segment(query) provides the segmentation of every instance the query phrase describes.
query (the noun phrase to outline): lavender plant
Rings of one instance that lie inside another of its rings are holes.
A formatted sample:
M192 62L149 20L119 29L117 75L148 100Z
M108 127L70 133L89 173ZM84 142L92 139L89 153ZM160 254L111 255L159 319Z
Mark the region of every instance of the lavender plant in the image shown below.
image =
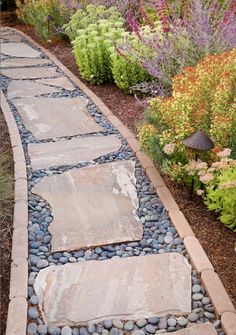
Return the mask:
M236 44L236 22L235 18L236 6L236 0L225 0L220 4L215 0L189 0L183 8L183 2L179 0L169 3L165 0L155 0L153 6L156 10L163 29L153 34L151 38L142 33L140 24L133 18L129 19L130 26L145 47L154 51L149 56L141 54L126 41L119 45L120 50L131 55L136 58L143 67L151 76L155 78L159 87L157 90L164 95L170 95L172 91L172 78L185 67L194 65L208 54L213 54L232 49Z

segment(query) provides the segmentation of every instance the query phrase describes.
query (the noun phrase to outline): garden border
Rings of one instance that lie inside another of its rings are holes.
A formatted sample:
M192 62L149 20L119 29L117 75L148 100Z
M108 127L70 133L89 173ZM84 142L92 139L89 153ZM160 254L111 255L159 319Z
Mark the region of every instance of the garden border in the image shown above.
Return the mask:
M1 90L0 95L1 108L8 127L13 154L14 166L14 204L13 225L11 265L9 303L6 330L6 335L21 335L26 334L27 316L27 294L28 272L28 192L26 168L26 164L20 135L13 115L10 110L7 100Z
M221 323L223 329L227 335L235 335L236 323L236 311L219 277L215 272L211 263L198 240L195 236L189 224L183 214L180 210L175 200L155 166L151 159L145 154L141 150L140 144L132 133L122 123L95 94L68 69L50 52L24 33L14 28L8 27L4 27L4 29L10 29L20 34L30 42L41 50L87 95L108 119L118 130L128 142L147 174L165 208L167 209L172 222L183 241L193 266L200 275L202 282L205 287L214 307L216 314L221 317ZM6 333L6 335L12 335L15 333ZM10 319L8 326L11 326ZM19 331L17 334L22 335ZM15 301L15 306L18 304ZM22 297L22 295L17 298Z

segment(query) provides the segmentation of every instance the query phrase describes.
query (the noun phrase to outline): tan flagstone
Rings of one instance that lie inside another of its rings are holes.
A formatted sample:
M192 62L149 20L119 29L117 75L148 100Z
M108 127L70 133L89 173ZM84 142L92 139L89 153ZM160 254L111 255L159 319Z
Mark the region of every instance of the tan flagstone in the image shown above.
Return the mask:
M87 112L87 108L88 100L81 96L74 98L29 98L15 99L14 104L21 116L24 124L27 129L32 132L33 136L38 139L48 139L57 137L70 136L101 131L102 129Z
M114 135L109 136L96 136L80 138L74 138L70 140L62 140L54 142L31 144L29 146L29 154L31 161L32 166L34 170L39 169L48 168L53 166L57 166L73 164L79 163L92 160L101 156L118 150L121 146L121 141Z
M60 91L59 87L58 89L52 87L46 86L36 82L29 80L13 80L15 81L11 81L7 89L7 95L9 99L17 98L30 97L42 94L50 93L54 93Z
M48 201L52 209L53 222L49 225L49 230L52 235L52 251L75 250L92 246L96 246L127 241L133 241L142 239L143 230L142 226L135 214L135 211L138 207L138 199L135 185L136 181L134 170L134 162L130 161L123 161L121 162L109 163L82 168L78 170L72 170L59 175L55 175L47 177L34 186L32 192L39 195Z
M119 258L101 261L94 261L82 262L60 266L51 266L39 272L34 285L35 290L40 302L40 307L46 325L67 326L81 325L89 323L96 323L110 319L135 320L153 316L170 314L181 315L191 313L191 268L185 257L177 253L160 254L126 258Z
M2 69L1 72L4 75L12 79L33 79L47 77L54 77L61 76L61 72L57 72L57 68L55 67L24 67L26 68L10 69Z
M0 66L1 68L14 67L22 67L40 65L50 64L52 63L49 59L29 58L8 58L1 62Z
M210 323L203 323L205 324L200 324L192 325L189 327L188 327L185 329L180 330L173 333L175 335L217 335L217 333L215 327ZM169 332L167 333L163 333L163 335L171 334Z
M54 86L66 89L67 90L74 90L75 88L73 84L71 83L67 77L58 77L58 78L40 79L37 81L43 84Z
M5 40L7 40L13 42L21 42L22 40L22 36L18 34L4 34L2 35L1 33L1 38Z
M33 58L40 57L41 53L38 51L32 48L26 44L24 43L3 43L1 46L1 53L5 54L6 55L14 57L18 57Z

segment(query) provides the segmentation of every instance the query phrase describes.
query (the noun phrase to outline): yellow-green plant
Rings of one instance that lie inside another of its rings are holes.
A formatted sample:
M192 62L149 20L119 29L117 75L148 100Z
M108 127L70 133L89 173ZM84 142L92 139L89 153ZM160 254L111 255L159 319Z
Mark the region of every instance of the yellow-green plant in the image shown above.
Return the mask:
M66 6L59 0L24 0L24 3L20 0L16 0L17 9L16 12L19 19L24 22L30 25L34 26L39 35L43 39L48 39L53 37L57 32L61 31L63 25L68 22L73 12L73 9Z

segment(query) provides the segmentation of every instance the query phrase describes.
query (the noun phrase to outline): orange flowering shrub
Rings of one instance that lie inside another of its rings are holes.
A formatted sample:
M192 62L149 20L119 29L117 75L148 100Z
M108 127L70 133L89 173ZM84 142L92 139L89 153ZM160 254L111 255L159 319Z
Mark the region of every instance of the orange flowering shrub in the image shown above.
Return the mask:
M236 47L231 51L216 55L210 55L205 58L196 67L187 67L178 75L173 80L173 96L170 98L163 98L159 97L155 98L150 101L147 115L148 124L154 125L156 131L155 136L158 140L160 148L165 155L164 164L186 164L193 155L183 144L183 140L197 130L204 130L212 139L216 146L231 148L234 156L236 153ZM146 140L144 150L149 153L152 151L152 156L155 156L155 149L148 145ZM142 142L143 132L141 128L140 135L141 144ZM168 150L171 146L172 151Z

